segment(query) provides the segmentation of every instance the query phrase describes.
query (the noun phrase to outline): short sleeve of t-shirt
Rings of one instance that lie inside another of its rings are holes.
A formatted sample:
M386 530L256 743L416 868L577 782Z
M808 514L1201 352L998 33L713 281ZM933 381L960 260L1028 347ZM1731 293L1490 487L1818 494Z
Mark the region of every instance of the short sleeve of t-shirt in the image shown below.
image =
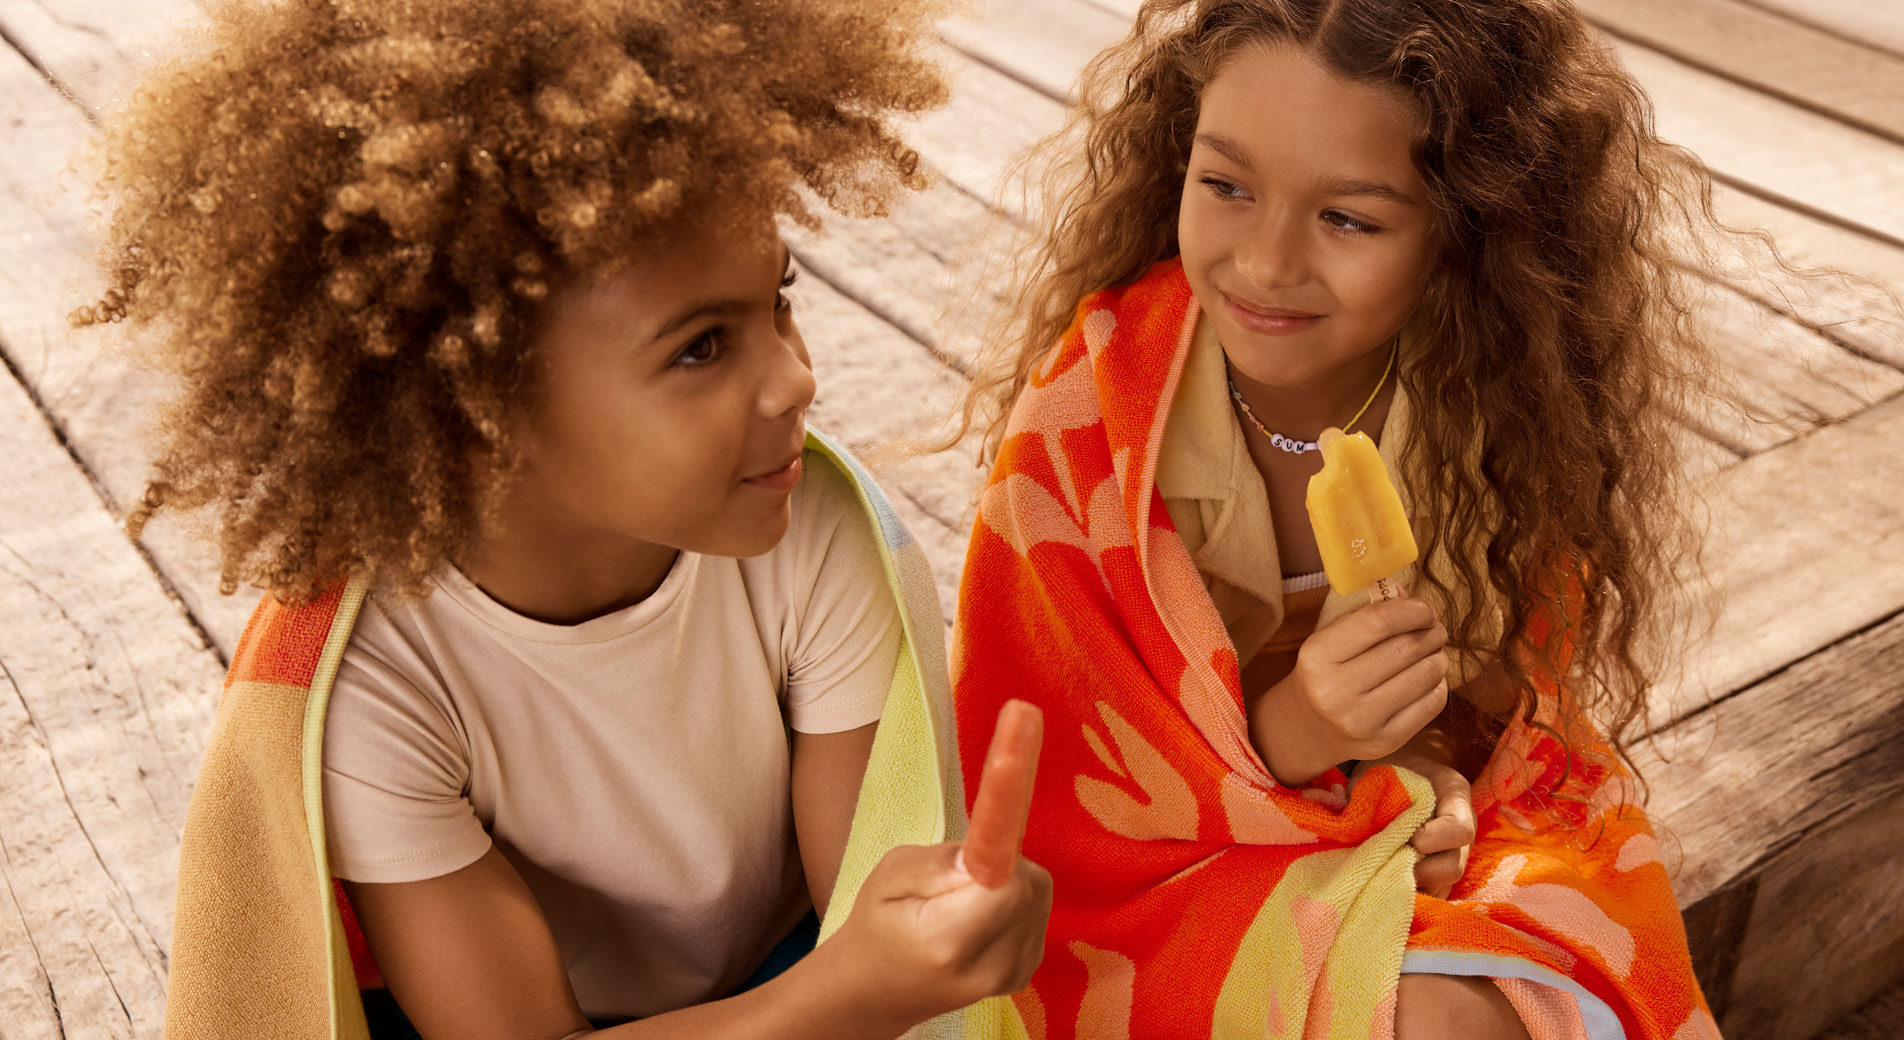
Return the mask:
M789 583L794 595L786 657L788 681L786 700L789 723L795 731L814 733L839 732L878 722L893 678L902 637L902 624L871 524L852 485L834 465L809 452L807 472L794 503L794 523L787 536L795 540L786 559L793 570Z
M361 649L345 655L333 685L323 752L323 792L333 874L348 880L367 882L407 881L450 873L479 859L492 843L466 794L468 764L445 704L405 679L399 668ZM367 599L358 626L384 628L391 622ZM397 834L404 835L400 845L390 841Z

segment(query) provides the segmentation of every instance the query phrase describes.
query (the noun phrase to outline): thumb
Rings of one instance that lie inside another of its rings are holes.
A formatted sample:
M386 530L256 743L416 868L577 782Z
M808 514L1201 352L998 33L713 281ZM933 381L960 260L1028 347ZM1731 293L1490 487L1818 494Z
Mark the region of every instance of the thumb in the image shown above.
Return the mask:
M879 876L878 895L887 900L931 898L974 883L973 879L960 864L962 842L948 842L931 846L902 846L894 848L883 857L877 872Z

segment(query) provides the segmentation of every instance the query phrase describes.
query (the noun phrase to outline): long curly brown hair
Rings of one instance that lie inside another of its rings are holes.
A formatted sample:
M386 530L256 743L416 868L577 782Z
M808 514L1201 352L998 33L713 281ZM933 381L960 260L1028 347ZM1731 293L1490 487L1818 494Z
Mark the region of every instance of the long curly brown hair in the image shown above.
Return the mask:
M535 397L531 351L537 308L554 281L614 264L684 217L761 229L774 214L815 225L808 198L857 216L881 214L898 190L925 186L917 154L895 134L892 119L936 107L948 96L942 72L922 50L938 5L923 0L316 0L216 3L199 50L158 67L108 124L97 159L99 189L110 214L104 260L111 281L100 302L73 314L77 325L126 319L151 326L151 354L184 387L163 418L167 437L129 529L136 535L155 510L214 511L226 593L247 582L301 599L354 567L410 591L465 542L516 462L510 430Z
M1506 668L1516 703L1493 718L1534 707L1529 669L1565 671L1570 692L1624 751L1627 735L1644 710L1664 594L1697 556L1673 425L1690 397L1710 393L1711 362L1695 324L1683 265L1716 228L1709 178L1694 157L1655 136L1649 101L1567 0L1147 0L1127 37L1087 65L1068 125L1029 158L1032 228L1002 332L966 403L965 423L989 422L986 455L994 454L1010 409L1034 368L1093 290L1135 282L1157 261L1177 255L1178 208L1203 86L1241 47L1270 42L1299 44L1344 78L1399 87L1420 115L1411 153L1430 191L1441 253L1431 285L1410 324L1402 374L1419 426L1402 459L1407 471L1438 475L1412 487L1424 560L1445 551L1453 572L1424 568L1428 594L1460 609L1449 621L1452 646L1489 653ZM1531 644L1530 627L1540 614L1570 620L1574 654L1565 665Z

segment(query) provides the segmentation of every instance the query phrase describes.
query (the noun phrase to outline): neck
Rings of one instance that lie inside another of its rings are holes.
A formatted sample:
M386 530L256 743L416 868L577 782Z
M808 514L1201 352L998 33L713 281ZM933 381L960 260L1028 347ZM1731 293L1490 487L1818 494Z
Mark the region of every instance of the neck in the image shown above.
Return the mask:
M575 625L643 601L659 587L673 566L679 550L586 525L558 508L512 493L496 518L455 561L459 569L488 596L520 615L551 624Z
M1327 427L1345 428L1366 402L1368 407L1354 423L1354 429L1375 436L1386 416L1397 380L1392 370L1384 380L1383 376L1389 366L1390 348L1384 347L1301 383L1273 385L1254 381L1226 361L1228 376L1258 422L1272 432L1303 441L1313 441Z

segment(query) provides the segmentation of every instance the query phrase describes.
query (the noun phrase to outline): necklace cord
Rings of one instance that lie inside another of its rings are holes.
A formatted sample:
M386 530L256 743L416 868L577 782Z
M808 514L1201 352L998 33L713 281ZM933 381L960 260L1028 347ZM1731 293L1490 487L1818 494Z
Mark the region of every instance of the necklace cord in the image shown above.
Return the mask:
M1391 372L1398 352L1399 336L1392 343L1391 352L1381 377L1373 390L1360 408L1342 428L1345 434L1352 432L1355 425L1367 410L1386 383Z
M1286 443L1298 447L1285 449L1300 453L1305 450L1314 450L1313 442L1301 442L1273 433L1257 419L1232 379L1227 380L1232 397L1243 413L1264 436L1269 437L1281 447ZM1341 428L1343 433L1349 433L1366 412L1385 385L1392 371L1399 349L1399 334L1392 343L1390 354L1381 377L1359 409Z

